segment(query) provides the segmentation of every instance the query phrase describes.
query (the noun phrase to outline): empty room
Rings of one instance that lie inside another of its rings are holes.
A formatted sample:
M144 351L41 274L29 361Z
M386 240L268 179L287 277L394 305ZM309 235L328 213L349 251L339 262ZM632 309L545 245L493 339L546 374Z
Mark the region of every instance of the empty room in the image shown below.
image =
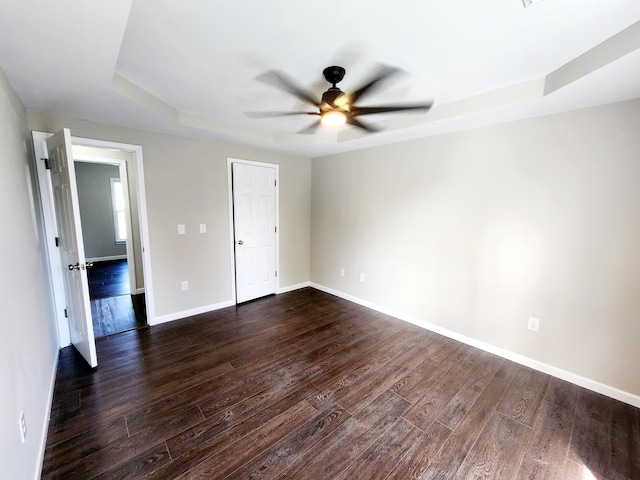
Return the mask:
M629 0L489 0L269 2L141 0L28 2L7 1L0 9L0 192L5 256L0 276L5 341L0 366L2 479L493 479L640 480L640 188L640 2Z

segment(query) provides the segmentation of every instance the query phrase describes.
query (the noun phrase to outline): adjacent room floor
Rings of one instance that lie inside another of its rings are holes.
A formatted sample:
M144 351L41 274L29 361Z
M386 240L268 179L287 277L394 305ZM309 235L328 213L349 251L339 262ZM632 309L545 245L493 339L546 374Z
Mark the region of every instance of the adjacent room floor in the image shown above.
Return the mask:
M144 294L130 295L129 275L127 259L96 262L88 271L89 289L91 304L91 311L94 333L96 338L146 326L146 318Z
M42 478L226 479L471 479L580 479L631 480L640 478L640 412L636 408L319 291L308 288L205 314L107 337L97 341L99 366L93 372L72 349L63 349L59 361Z

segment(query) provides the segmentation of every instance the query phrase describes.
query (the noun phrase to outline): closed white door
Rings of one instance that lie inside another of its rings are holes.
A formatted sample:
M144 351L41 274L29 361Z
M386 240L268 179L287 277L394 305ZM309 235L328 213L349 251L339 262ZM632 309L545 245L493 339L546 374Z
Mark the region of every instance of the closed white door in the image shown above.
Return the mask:
M236 279L236 301L239 303L276 293L276 235L275 168L265 167L233 162L232 167L233 201Z
M97 358L91 313L86 266L80 219L79 205L73 159L71 153L71 137L68 129L64 129L46 140L51 173L53 197L59 236L59 248L65 288L66 308L69 324L71 342L91 367L97 367Z

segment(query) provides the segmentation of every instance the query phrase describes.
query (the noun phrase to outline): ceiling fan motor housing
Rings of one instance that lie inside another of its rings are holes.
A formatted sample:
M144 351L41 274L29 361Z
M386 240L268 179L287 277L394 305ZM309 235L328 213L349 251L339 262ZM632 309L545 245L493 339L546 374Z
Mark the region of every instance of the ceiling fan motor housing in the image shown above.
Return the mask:
M339 88L335 87L331 87L330 89L323 93L322 98L322 102L320 108L322 111L324 105L329 105L334 108L339 108L346 107L346 98L344 99L345 101L341 101L341 98L347 96Z

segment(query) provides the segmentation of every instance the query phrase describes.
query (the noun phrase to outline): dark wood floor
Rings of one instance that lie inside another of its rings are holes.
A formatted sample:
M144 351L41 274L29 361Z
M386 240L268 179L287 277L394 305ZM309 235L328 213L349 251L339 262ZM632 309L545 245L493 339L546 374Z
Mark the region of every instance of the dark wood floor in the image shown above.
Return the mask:
M92 372L72 349L61 351L42 478L87 479L261 478L266 479L602 479L611 480L640 479L640 417L638 409L321 292L305 289L202 315L98 340L99 367Z
M131 294L129 279L128 264L126 259L120 259L118 260L100 261L94 262L93 266L87 269L89 292L91 300L97 299Z
M121 332L137 328L141 328L147 325L144 294L136 295L122 295L113 297L101 298L90 301L92 321L94 329L94 335L96 338Z
M146 326L147 323L144 294L130 295L128 263L126 259L95 262L92 268L88 269L88 282L90 298L91 312L94 334L96 338Z

